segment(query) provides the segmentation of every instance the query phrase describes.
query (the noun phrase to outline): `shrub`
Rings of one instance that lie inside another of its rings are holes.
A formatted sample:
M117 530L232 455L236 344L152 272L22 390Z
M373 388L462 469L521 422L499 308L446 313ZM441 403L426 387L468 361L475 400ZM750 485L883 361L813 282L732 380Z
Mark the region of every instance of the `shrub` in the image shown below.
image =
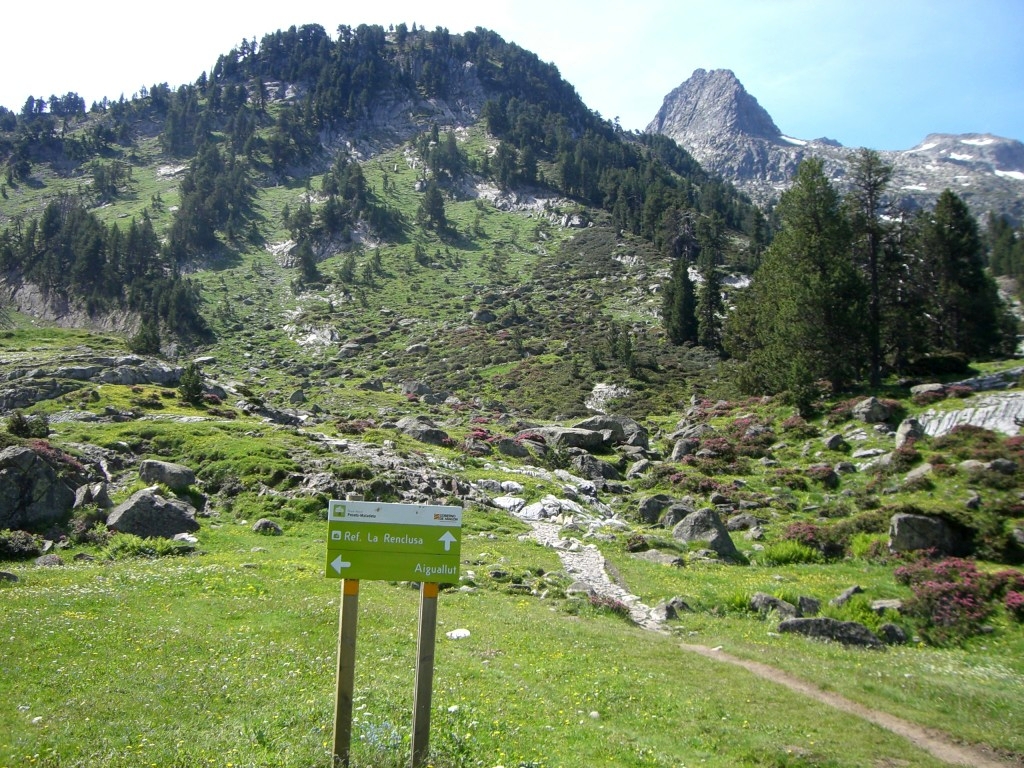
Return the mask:
M979 571L973 562L957 558L947 558L937 562L923 560L895 569L896 581L910 585L913 595L903 606L904 613L918 620L919 632L926 642L935 645L960 645L967 639L984 631L984 623L992 613L995 583L992 577Z
M886 562L891 556L888 549L888 534L868 533L861 532L853 535L851 539L849 549L852 557L870 562Z
M588 602L591 607L597 611L610 614L628 619L630 615L629 607L622 601L610 596L594 595L589 595Z
M781 425L781 430L785 433L799 439L807 439L819 436L820 430L815 426L810 424L802 417L798 415L794 415L783 421Z
M138 557L152 558L192 553L192 548L169 539L151 537L143 538L130 534L117 534L100 554L103 559L116 560Z
M1024 592L1011 591L1007 593L1004 599L1004 604L1007 610L1014 619L1018 621L1024 621Z
M49 419L45 414L33 417L27 417L19 410L15 410L6 420L6 430L12 435L23 438L47 438L50 432Z
M792 564L819 563L823 561L823 557L821 551L796 541L785 540L774 544L767 546L759 558L765 565L780 566Z
M42 552L43 540L41 536L20 530L2 530L0 534L0 559L26 559L39 556Z

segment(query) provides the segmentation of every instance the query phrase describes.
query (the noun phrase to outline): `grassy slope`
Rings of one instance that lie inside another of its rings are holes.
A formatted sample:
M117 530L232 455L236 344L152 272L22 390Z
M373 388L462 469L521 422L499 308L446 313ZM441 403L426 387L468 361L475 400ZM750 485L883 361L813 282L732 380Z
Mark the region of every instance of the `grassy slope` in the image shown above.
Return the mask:
M0 726L0 765L326 765L337 623L337 584L322 578L323 533L312 507L246 491L201 531L203 555L194 559L78 565L54 571L3 563L24 581L0 587L0 635L6 643ZM461 235L446 240L410 229L404 241L379 246L384 273L371 285L339 286L297 295L288 289L295 273L255 250L196 274L219 342L201 352L217 358L205 368L215 379L243 381L273 405L284 406L297 386L329 414L316 428L330 433L339 419L385 420L408 412L432 413L457 440L476 422L499 434L510 431L490 408L457 410L410 405L395 383L415 377L469 396L513 401L521 413L544 418L576 412L593 383L625 377L606 345L610 321L632 324L640 354L657 356L660 368L629 382L636 394L619 404L662 435L673 430L700 354L666 348L651 322L652 300L644 290L657 275L641 244L595 229L574 233L462 199L446 206ZM600 613L573 615L566 603L514 596L485 579L487 590L442 596L441 631L465 625L474 633L466 642L441 642L435 688L435 739L439 765L801 765L934 764L893 736L829 712L741 672L703 664L678 649L678 640L646 634ZM855 582L875 597L905 596L888 566L858 561L816 566L692 566L678 571L633 560L618 539L605 550L632 590L648 601L683 594L697 610L680 624L687 639L772 663L857 700L969 740L1024 754L1024 651L1021 629L1000 619L994 635L972 640L964 651L910 648L874 655L772 634L773 624L736 610L756 590L828 598ZM369 583L363 597L360 629L358 764L401 764L411 698L416 595L404 587ZM128 443L139 455L175 459L273 484L313 450L302 436L240 418L222 425L55 423L54 442ZM778 490L778 478L753 463L740 475L719 466L707 475L723 485L742 479L748 492L778 495L765 531L775 541L789 522L816 519L812 507L855 506L875 477L868 473L843 478L845 498L812 485L805 491ZM120 349L121 340L76 332L39 330L23 319L25 328L0 338L5 363L22 366L83 349ZM101 387L38 406L36 412L135 408L160 418L191 412L158 388ZM520 569L558 570L555 554L515 540L521 529L495 514L472 511L468 526L500 532L466 555ZM165 205L153 216L166 225L177 184L155 170L166 163L150 140L140 145L132 188L100 214L112 221L140 212L158 191ZM412 188L416 175L398 151L366 164L366 179L379 190L383 167L394 185L386 198L412 222L419 198ZM262 190L257 202L267 243L281 242L280 209L300 202L303 184ZM72 189L80 180L48 178L12 191L10 212L37 213L58 188ZM964 496L971 482L958 475L913 492L887 495L932 509ZM514 300L536 320L501 330L466 325L489 292L500 317ZM295 338L326 327L345 340L373 334L378 338L352 359L338 359L336 346L299 345ZM788 411L746 402L708 418L718 429L750 413L778 428ZM691 492L660 475L611 503L627 515L642 494ZM467 478L506 476L456 451L436 453ZM813 441L789 440L777 457L787 465L805 466L821 448ZM257 538L236 520L273 516L287 527L282 539ZM383 430L369 430L363 439L396 441L401 451L426 451ZM509 474L526 483L529 500L559 489ZM376 376L389 382L384 393L356 389L356 383ZM411 261L417 236L434 260L430 267ZM987 503L1011 497L1017 490L982 488ZM416 359L405 348L427 342L434 354ZM342 255L321 263L324 275L336 275ZM482 136L471 133L467 146L485 152ZM373 253L366 247L355 251L360 268ZM615 257L641 254L637 268ZM888 444L870 432L863 445ZM878 482L898 489L898 475Z

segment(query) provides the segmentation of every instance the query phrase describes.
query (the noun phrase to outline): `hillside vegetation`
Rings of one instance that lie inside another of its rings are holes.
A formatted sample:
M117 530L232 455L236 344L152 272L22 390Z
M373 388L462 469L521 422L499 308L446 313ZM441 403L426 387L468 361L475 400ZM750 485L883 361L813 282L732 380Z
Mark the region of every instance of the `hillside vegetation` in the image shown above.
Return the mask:
M553 66L484 29L458 35L399 28L301 27L244 42L191 85L155 84L129 99L86 106L73 93L0 114L0 252L8 310L0 337L0 636L7 638L0 766L329 765L339 585L324 577L327 501L355 493L371 500L464 505L463 575L441 595L432 745L434 766L781 766L942 765L898 736L686 651L691 643L759 661L1013 763L1024 757L1024 525L1021 442L1013 425L1021 371L1001 355L998 298L985 292L992 321L967 351L926 332L902 362L923 364L913 381L864 334L840 350L834 336L799 360L769 321L770 285L787 285L783 255L803 249L793 206L780 205L775 243L764 215L666 139L626 134L588 109ZM416 594L407 584L367 583L360 610L354 766L402 765L408 760ZM185 522L181 540L124 530L112 515L141 496ZM780 621L815 618L857 623L876 643L869 649L792 634ZM602 558L610 581L588 587L560 555L571 549ZM920 520L942 533L925 547L905 545L894 519ZM756 308L749 326L722 324L735 305ZM899 319L885 315L881 339L897 337ZM843 376L815 366L832 352ZM780 304L802 316L797 289ZM539 544L552 525L557 547ZM971 427L968 408L990 421ZM661 631L636 625L639 612Z

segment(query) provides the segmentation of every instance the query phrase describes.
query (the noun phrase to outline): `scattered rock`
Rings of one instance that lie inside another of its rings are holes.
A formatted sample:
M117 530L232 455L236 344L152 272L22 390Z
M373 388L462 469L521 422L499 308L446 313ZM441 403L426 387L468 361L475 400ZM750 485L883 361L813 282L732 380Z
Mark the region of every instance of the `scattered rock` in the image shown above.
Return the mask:
M891 409L886 405L873 396L857 403L852 410L853 417L866 423L881 423L887 421L891 416Z
M816 616L820 611L821 604L819 600L808 596L800 596L798 599L798 616L803 617L807 617Z
M783 621L779 625L779 631L783 633L795 633L817 639L831 640L846 645L860 646L873 649L884 649L884 645L881 640L862 624L855 622L844 622L829 618L819 617L812 618L794 618Z
M468 638L471 636L471 632L467 629L463 628L459 628L446 633L446 637L451 640L459 640Z
M45 554L35 559L35 565L42 567L59 567L64 565L64 562L58 554L51 553L49 554Z
M926 436L924 428L918 420L914 419L906 419L897 427L895 446L897 450L901 448L908 442L912 440L918 440Z
M899 599L880 599L871 602L871 610L878 615L882 615L887 610L893 610L897 612L901 612L903 605L903 601Z
M172 538L179 533L196 531L201 526L195 521L196 509L187 503L176 499L167 499L157 494L155 486L138 491L134 495L111 511L107 519L107 528L113 531L133 534L143 538L152 537Z
M677 553L664 552L656 549L649 549L643 551L633 552L634 557L652 562L675 567L680 567L684 565L684 559Z
M4 582L17 583L19 580L18 576L12 573L4 571L0 571L0 582Z
M139 475L144 482L151 483L160 483L176 491L184 491L196 482L195 473L189 468L179 464L155 460L145 460L140 464Z
M681 614L693 611L683 598L677 596L665 601L661 601L651 609L651 613L652 617L660 621L666 621L679 618Z
M838 596L830 601L830 604L836 606L841 606L846 604L854 595L863 593L864 589L857 584L846 589Z
M266 518L262 518L253 523L251 530L255 533L278 536L283 534L283 531L279 524L272 520Z
M688 543L693 542L702 542L724 559L739 559L740 555L715 509L705 508L688 515L673 528L672 534L674 538Z
M830 451L846 451L850 450L850 446L841 434L836 433L824 439L824 447Z
M751 597L749 604L751 610L764 614L774 611L781 617L786 618L796 618L798 614L797 607L786 601L764 593L758 592Z

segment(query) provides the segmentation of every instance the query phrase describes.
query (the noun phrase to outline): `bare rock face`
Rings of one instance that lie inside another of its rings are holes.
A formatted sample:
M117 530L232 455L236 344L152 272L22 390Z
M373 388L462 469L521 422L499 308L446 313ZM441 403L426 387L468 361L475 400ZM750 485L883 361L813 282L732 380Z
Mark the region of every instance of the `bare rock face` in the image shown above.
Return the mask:
M12 446L0 451L0 529L39 530L51 525L62 522L71 514L76 494L60 479L49 465L31 449L19 446Z
M645 131L669 136L696 158L705 169L718 174L762 204L774 200L790 185L797 166L806 158L821 159L825 173L841 190L847 182L849 162L857 151L826 138L805 140L786 136L730 70L695 70L691 77L665 97L662 107ZM990 209L1019 220L1024 214L1024 145L1019 141L983 133L959 134L930 134L914 148L878 152L894 170L889 196L906 208L931 207L944 189L969 189L964 200L979 219Z

